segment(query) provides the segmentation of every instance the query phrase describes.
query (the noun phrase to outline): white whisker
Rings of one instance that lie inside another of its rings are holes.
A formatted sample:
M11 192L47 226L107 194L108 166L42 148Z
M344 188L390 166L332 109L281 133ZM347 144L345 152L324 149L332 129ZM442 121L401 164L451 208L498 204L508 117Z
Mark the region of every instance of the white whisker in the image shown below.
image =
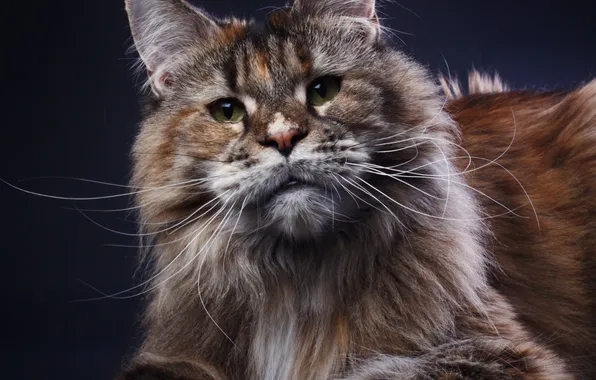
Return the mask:
M240 221L241 217L242 214L248 200L248 195L243 201L240 211L238 213L238 217L234 226L230 234L223 254L222 261L222 273L224 273L224 275L227 275L225 269L225 265L227 253L229 249L230 244L236 229Z
M353 193L342 184L340 179L336 178L339 176L341 177L341 175L337 174L337 175L332 173L331 174L337 182L350 196L354 201L357 207L360 208L360 207Z
M405 228L407 228L399 219L395 213L391 210L381 201L375 196L367 190L360 185L354 182L347 178L344 178L344 180L353 186L359 189L369 196L377 201L384 208L385 208L387 212L395 218L397 222ZM360 180L362 180L358 177L355 177Z
M371 188L392 202L404 209L423 216L435 219L451 221L463 222L476 221L481 221L494 218L495 217L481 218L462 219L456 218L447 218L439 216L426 213L416 210L401 203L390 197L383 192L366 181L362 179L357 177L357 179L364 183Z
M408 149L417 148L417 147L426 143L426 141L425 141L418 143L407 146L394 149L390 150L379 151L375 151L375 153L381 153L379 154L390 153L394 153L406 150ZM410 138L412 139L407 139L409 140L413 140L418 138Z
M399 179L398 176L397 176L382 172L381 170L369 168L368 169L366 165L358 164L354 164L354 166L361 166L367 168L366 172L377 175L390 177L402 183L407 186L412 188L415 190L420 192L429 197L440 200L445 200L445 198L442 198L429 193L413 185L406 181Z
M114 299L127 299L137 297L159 287L159 286L168 281L176 275L180 273L189 266L193 262L191 260L169 277L163 281L153 286L149 289L131 296L126 296L120 297L120 295L127 293L135 289L138 289L147 285L167 271L198 238L201 234L211 223L214 220L224 211L228 202L226 201L222 207L207 221L201 226L194 231L195 237L189 241L175 257L163 268L159 272L140 284L119 292L111 294L107 296L76 301L79 302L101 300L109 298Z
M481 159L488 161L486 164L480 166L473 169L468 169L471 165L471 155L464 147L457 144L451 141L443 139L436 138L432 138L427 136L416 138L421 138L429 140L441 141L452 145L456 147L466 153L468 157L453 157L448 160L451 160L465 158L469 158L469 162L464 170L453 174L454 175L461 175L466 174L480 170L487 167L501 159L510 149L512 147L517 135L517 123L515 115L511 109L513 120L513 134L511 139L508 145L505 150L498 155L495 159L491 160L483 158ZM416 171L428 166L432 165L438 162L442 162L444 160L432 161L434 162L427 163L418 167L407 170L403 173ZM396 167L400 165L394 166Z
M117 194L107 196L95 197L68 197L56 196L30 191L16 186L0 178L0 181L14 189L28 194L50 199L58 200L77 201L92 201L112 199L126 197L163 189L181 187L188 187L203 183L207 180L199 180L195 179L176 184L172 184L153 188L147 188L143 190L135 191L127 193Z
M487 194L471 186L466 183L462 182L451 181L450 183L454 185L459 185L469 189L485 197L507 211L505 214L499 214L499 216L509 214L511 214L517 217L524 218L528 218L518 214L513 211L520 208L524 206L521 206L514 209L510 209L500 202L491 197ZM411 178L420 179L418 178L437 180L446 181L446 178L438 177L418 175L413 176L407 175L392 175L391 177Z
M149 206L149 205L154 203L155 202L151 201L144 204L125 208L115 209L85 209L73 207L71 208L69 207L65 207L66 210L77 211L89 212L89 213L93 212L94 213L116 213L121 212L132 211L140 209Z
M207 202L200 207L183 220L177 224L160 232L165 232L169 231L168 233L170 235L202 218L205 214L205 213L193 218L196 214L212 203L217 201L216 205L220 203L219 198L220 198L227 194L230 190L223 192L219 197L211 199L211 201ZM208 213L211 209L207 211Z
M206 259L207 255L204 254L199 265L197 279L197 289L199 298L202 306L205 312L209 318L216 327L234 346L234 347L238 348L236 344L229 336L220 326L215 320L211 314L208 310L202 296L200 284L202 269ZM206 247L211 248L214 242L216 237L220 235L232 212L236 203L233 203L230 209L223 218L221 223L219 225L201 250L202 251ZM199 252L191 261L191 262L195 260L201 252ZM236 226L240 218L241 212L240 210ZM231 233L230 240L233 233ZM228 247L226 246L226 252ZM243 208L245 203L243 203ZM228 242L229 245L229 239Z
M445 202L442 216L445 217L447 210L451 188L451 167L443 150L435 141L431 141L437 148L440 152L444 159L446 171L447 171L447 184Z

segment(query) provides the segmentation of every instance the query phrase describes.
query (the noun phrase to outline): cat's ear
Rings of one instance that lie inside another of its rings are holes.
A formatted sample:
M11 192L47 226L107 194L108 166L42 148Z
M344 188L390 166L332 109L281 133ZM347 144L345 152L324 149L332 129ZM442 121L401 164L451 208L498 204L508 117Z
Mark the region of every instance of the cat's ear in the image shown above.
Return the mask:
M154 92L159 96L167 91L175 77L177 63L184 51L190 47L195 46L202 40L208 38L216 32L219 26L207 15L194 7L185 0L125 0L126 8L129 17L130 25L136 48L149 74L149 82Z
M291 7L300 12L326 14L335 14L369 19L373 19L375 16L375 0L294 0Z
M380 28L375 8L375 0L294 0L291 6L293 10L299 13L314 15L335 15L351 17L366 24L372 28L374 33L379 34Z

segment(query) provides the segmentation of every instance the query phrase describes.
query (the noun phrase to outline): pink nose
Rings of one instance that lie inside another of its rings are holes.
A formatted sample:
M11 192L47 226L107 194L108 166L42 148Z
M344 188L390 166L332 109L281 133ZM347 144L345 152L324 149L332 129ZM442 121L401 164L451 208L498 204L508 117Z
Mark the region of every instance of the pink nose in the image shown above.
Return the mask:
M266 137L265 141L266 145L271 146L275 146L279 152L285 155L289 155L296 144L306 136L305 132L298 129L290 129L290 130L273 134Z

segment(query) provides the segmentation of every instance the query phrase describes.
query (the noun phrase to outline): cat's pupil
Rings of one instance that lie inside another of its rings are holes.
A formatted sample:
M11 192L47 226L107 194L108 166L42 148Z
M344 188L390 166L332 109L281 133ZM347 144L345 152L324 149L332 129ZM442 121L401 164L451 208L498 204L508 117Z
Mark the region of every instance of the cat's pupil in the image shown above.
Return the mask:
M226 102L228 103L223 103L221 106L223 114L227 119L231 119L233 116L234 110L234 106L232 103Z
M314 89L317 93L322 99L325 99L327 94L327 90L326 86L322 83L318 83L314 85Z

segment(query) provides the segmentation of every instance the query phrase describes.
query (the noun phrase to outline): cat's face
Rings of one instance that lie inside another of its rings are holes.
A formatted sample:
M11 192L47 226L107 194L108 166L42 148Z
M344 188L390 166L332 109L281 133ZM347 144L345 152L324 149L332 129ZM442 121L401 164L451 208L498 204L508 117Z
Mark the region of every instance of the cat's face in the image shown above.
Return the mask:
M419 156L417 164L425 162L425 151L434 151L432 146L418 146L413 138L433 129L441 104L422 70L404 56L389 49L381 42L372 1L350 2L354 8L348 8L345 2L297 2L293 8L273 14L264 27L236 20L214 22L185 3L174 0L151 0L143 6L128 4L139 50L153 76L154 108L145 121L135 147L135 183L140 186L161 189L141 193L140 200L146 217L187 219L202 223L217 213L238 231L255 231L295 239L316 238L344 223L352 223L368 212L382 212L389 207L380 198L399 193L400 185L374 174L375 165L387 166L406 165ZM135 25L135 11L140 12L152 2L160 13L146 13L160 19L152 25ZM152 46L142 38L143 33L147 34Z

